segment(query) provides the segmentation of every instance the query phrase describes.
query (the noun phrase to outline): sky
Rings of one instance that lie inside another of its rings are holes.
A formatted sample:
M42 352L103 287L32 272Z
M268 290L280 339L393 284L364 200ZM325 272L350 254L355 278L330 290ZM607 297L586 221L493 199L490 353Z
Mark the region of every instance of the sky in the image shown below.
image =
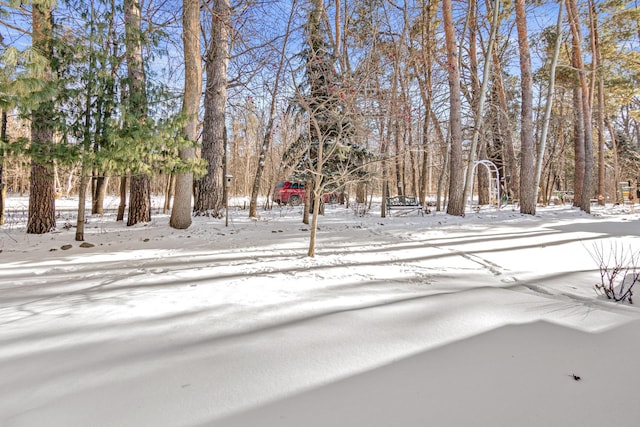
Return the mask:
M423 215L397 212L382 219L377 208L360 217L354 209L332 204L320 220L316 258L306 257L309 229L301 221L301 207L276 207L252 221L240 207L231 209L228 228L222 220L198 217L187 231L170 229L168 216L155 213L151 222L130 227L115 221L110 211L104 216L90 216L85 228L87 248L74 241L74 199L58 199L58 230L44 235L25 234L26 199L10 196L7 223L0 228L0 425L5 426L378 426L571 426L640 426L640 407L635 403L640 375L636 367L640 344L640 312L635 304L611 302L594 290L601 276L593 256L596 247L630 253L640 250L640 205L595 207L590 216L568 205L539 207L536 216L521 215L515 207L488 208L456 218L439 212ZM115 199L106 208L118 207Z

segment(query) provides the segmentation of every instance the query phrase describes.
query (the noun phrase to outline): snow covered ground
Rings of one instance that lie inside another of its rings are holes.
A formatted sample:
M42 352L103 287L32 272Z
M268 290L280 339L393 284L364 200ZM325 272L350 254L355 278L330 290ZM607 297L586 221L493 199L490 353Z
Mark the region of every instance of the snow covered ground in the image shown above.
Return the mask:
M539 208L536 216L523 216L510 207L453 217L438 213L380 218L378 209L361 218L342 206L329 206L320 223L316 258L306 258L309 230L300 220L300 208L276 208L261 213L260 220L248 220L246 211L234 208L227 228L222 220L198 217L187 231L169 229L167 216L154 215L152 223L128 227L108 215L88 218L85 240L95 246L83 249L74 239L74 214L62 209L67 201L59 201L58 231L44 235L25 234L25 199L9 198L10 206L23 212L11 213L0 230L0 426L13 426L636 426L640 425L639 385L640 311L636 305L610 302L594 291L600 273L591 255L595 245L640 250L640 208L594 207L592 216L567 206Z

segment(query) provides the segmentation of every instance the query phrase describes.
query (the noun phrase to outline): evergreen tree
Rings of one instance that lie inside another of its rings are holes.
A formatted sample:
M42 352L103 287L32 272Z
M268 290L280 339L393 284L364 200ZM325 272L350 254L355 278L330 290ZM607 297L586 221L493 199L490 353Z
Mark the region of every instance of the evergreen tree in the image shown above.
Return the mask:
M144 131L147 127L147 104L146 81L142 48L141 8L139 0L124 0L126 43L126 52L128 76L128 104L129 108L127 114L126 125L130 130L139 131L137 140L144 135ZM140 222L148 222L151 218L150 183L150 179L147 173L142 172L132 175L130 182L130 200L127 225L134 225ZM138 140L133 143L144 145L144 141ZM147 154L143 150L142 157Z
M56 227L55 210L54 166L52 152L53 148L54 122L54 105L52 93L47 93L49 88L45 87L38 105L32 110L31 119L31 168L27 233L34 234L41 234L49 232ZM51 65L53 57L52 35L53 31L52 12L46 5L35 2L32 5L32 47L46 61L43 65L42 76L45 83L51 84L54 78Z
M325 11L321 0L314 0L306 28L307 40L307 49L302 53L305 64L305 82L296 95L295 103L307 116L309 127L308 133L301 135L294 147L290 148L285 158L298 158L294 178L307 183L307 194L311 199L313 211L310 242L308 256L314 256L318 215L321 209L322 195L325 191L343 187L347 182L367 179L368 172L365 166L372 158L371 153L355 142L357 136L355 112L347 106L346 99L355 93L343 77L337 71L335 65L337 60L323 36L328 33L322 29L322 17Z

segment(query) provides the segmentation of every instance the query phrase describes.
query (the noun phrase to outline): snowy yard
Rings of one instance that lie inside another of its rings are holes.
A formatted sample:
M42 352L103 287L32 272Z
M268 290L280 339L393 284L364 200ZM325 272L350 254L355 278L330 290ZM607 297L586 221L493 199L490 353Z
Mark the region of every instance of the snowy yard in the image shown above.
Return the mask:
M594 207L591 217L567 206L539 208L535 217L521 215L510 207L453 217L441 213L380 218L378 210L362 218L342 206L329 206L320 221L316 258L306 258L309 231L300 220L300 208L273 208L256 221L247 218L247 211L233 210L229 222L198 217L187 231L169 229L167 216L155 215L150 224L128 227L109 216L89 218L85 233L89 249L74 242L73 213L61 212L56 233L27 236L21 217L10 217L0 231L0 426L306 426L640 426L639 384L640 312L638 305L611 302L594 291L600 272L590 254L595 246L640 249L640 214L618 207ZM25 202L13 200L16 208Z

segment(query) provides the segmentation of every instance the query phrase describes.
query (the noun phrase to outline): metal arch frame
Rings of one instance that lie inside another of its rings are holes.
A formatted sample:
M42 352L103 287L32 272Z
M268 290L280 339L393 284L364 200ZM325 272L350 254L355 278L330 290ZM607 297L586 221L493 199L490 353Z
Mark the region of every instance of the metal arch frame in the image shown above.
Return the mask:
M488 160L478 160L474 162L472 173L472 177L470 197L471 200L469 202L471 205L473 198L474 182L475 170L479 165L483 165L491 175L492 172L491 167L492 167L496 174L496 179L497 201L497 207L498 211L501 207L500 188L500 173L498 167L492 162Z

